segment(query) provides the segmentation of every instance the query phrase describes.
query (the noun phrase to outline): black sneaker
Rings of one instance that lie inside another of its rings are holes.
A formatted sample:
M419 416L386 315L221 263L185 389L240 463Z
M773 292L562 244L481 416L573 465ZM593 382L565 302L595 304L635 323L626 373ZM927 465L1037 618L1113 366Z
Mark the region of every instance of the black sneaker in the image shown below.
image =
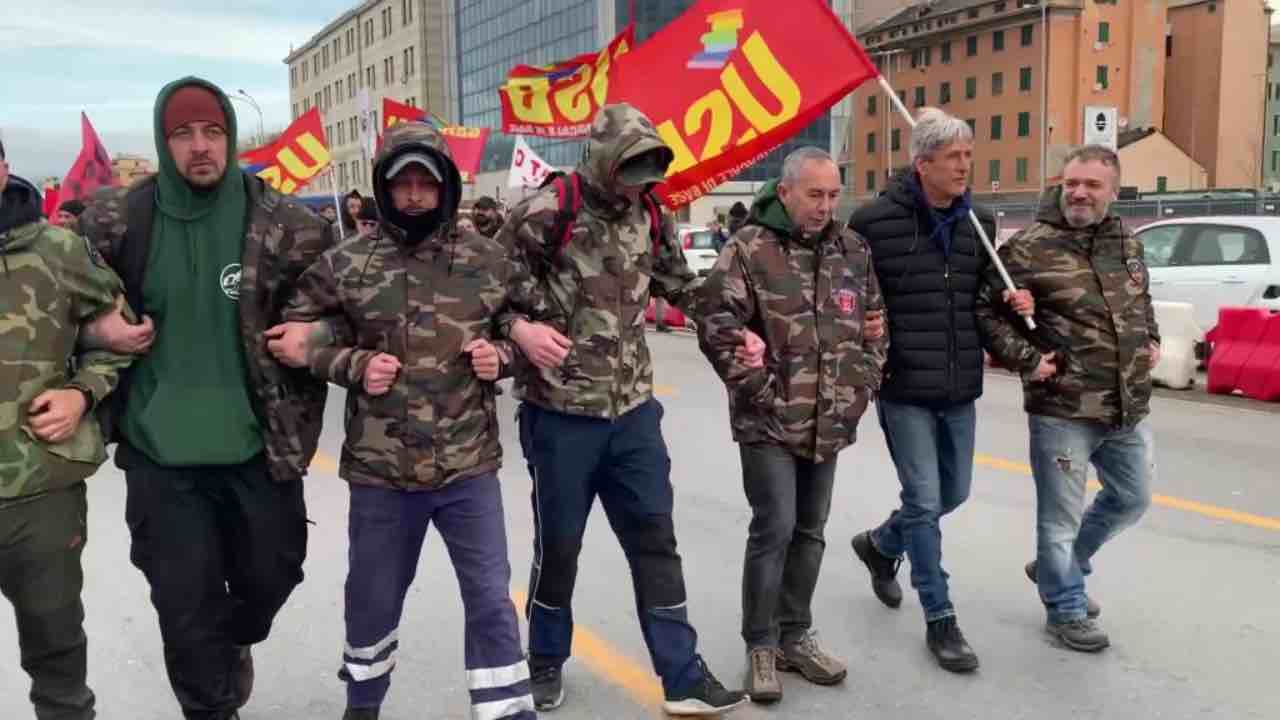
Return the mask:
M871 575L873 592L881 602L891 608L898 608L901 604L903 596L901 587L895 577L901 564L901 559L890 558L882 554L876 549L871 541L869 532L863 532L852 538L852 547L856 555L866 565Z
M1087 616L1092 619L1098 618L1101 613L1100 605L1093 600L1086 592L1086 608ZM1038 561L1034 560L1024 565L1024 571L1031 582L1038 584L1037 575Z
M378 720L380 711L380 708L375 707L373 708L347 708L344 713L342 720Z
M691 687L679 691L666 693L663 708L666 713L677 716L706 716L719 715L730 711L742 705L748 701L747 695L741 691L729 691L717 680L706 665L700 656L697 662L703 678Z
M965 639L958 626L955 616L948 616L927 623L926 642L929 649L933 654L942 668L952 672L972 672L980 666L978 658Z
M564 697L562 674L562 666L558 664L551 664L539 666L530 661L531 681L531 692L537 711L549 711L557 708L563 703Z

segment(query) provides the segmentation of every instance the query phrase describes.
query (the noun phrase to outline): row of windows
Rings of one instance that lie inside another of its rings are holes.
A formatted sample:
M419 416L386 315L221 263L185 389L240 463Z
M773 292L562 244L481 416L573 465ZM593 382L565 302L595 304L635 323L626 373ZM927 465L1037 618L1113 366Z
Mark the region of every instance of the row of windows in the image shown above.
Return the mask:
M372 91L377 89L377 74L375 65L366 66L363 76L350 72L345 79L340 78L333 83L332 88L328 85L314 93L313 99L304 98L302 102L301 113L306 113L314 106L326 113L332 106L340 104L346 99L355 99L358 88L369 87ZM412 46L403 50L401 57L404 75L398 79L396 74L396 56L390 56L382 60L383 86L390 87L399 79L404 80L416 75L417 66L416 48ZM292 110L294 120L299 116L299 104L293 103ZM358 78L361 82L357 85Z
M1017 121L1017 137L1021 138L1030 137L1031 123L1031 112L1021 112L1016 115ZM990 140L1003 140L1003 115L993 115L990 119ZM890 150L895 152L901 150L901 129L893 129L890 133ZM871 132L866 135L866 153L873 153L877 152L877 132ZM966 121L977 138L978 132L976 119L971 118Z
M933 56L933 46L914 49L911 54L909 65L913 68L931 66ZM1024 47L1030 47L1034 42L1035 26L1031 23L1020 27L1020 44ZM991 40L992 53L1005 51L1005 30L992 31ZM966 38L965 43L966 57L976 57L979 51L979 35L971 35ZM939 45L939 61L944 64L952 63L952 41L948 40Z
M1015 158L1015 183L1028 183L1029 171L1029 160L1025 157ZM988 163L988 181L996 183L1001 182L1001 160L992 158ZM877 179L880 173L876 170L867 170L865 176L864 188L867 193L873 193L877 191Z
M322 70L328 70L332 61L335 65L343 56L350 56L356 49L356 28L347 28L343 35L325 43L313 54L310 64L305 60L290 67L290 87L297 87L300 81L305 84L311 75L319 76ZM393 8L387 7L380 10L381 38L387 38L394 30L394 19ZM413 23L413 8L415 0L401 0L401 26L407 26ZM367 19L364 24L363 47L370 47L374 41L374 27L372 19ZM345 39L345 54L343 43Z
M1028 92L1032 90L1033 78L1032 67L1020 68L1018 88L1020 92ZM1004 91L1004 72L997 72L991 74L990 85L990 96L1001 96ZM945 81L939 84L937 99L939 105L949 104L952 99L952 86L950 81ZM965 79L965 100L976 99L978 92L978 77L972 76ZM928 105L927 91L925 86L915 86L913 99L915 108ZM876 116L878 109L878 95L872 94L867 97L866 112L868 116ZM905 105L905 90L901 90L899 94Z

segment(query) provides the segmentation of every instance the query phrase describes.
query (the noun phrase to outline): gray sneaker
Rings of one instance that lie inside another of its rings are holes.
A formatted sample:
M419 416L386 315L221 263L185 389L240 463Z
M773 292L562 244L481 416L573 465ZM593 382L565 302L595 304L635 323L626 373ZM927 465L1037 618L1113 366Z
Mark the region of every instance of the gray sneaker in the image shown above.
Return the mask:
M1082 652L1099 652L1110 646L1108 635L1098 626L1097 622L1089 618L1084 618L1060 623L1046 622L1046 631L1057 639L1067 648Z
M1089 618L1095 619L1099 617L1101 613L1100 605L1090 596L1086 593L1086 611ZM1029 580L1038 585L1037 575L1038 563L1034 560L1025 565L1024 570Z
M831 655L819 645L816 632L810 630L796 643L784 643L778 652L776 665L777 669L786 672L797 672L810 682L820 685L832 685L842 682L847 675L847 666L845 662Z
M782 687L775 665L778 649L773 647L757 647L748 651L747 661L745 691L753 702L762 703L779 702L782 698Z

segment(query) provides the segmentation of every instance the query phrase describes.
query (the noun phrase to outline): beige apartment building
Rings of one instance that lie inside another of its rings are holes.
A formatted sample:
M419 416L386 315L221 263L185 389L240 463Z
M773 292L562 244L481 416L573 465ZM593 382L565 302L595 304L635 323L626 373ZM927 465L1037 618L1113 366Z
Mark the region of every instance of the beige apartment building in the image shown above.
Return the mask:
M1211 188L1257 188L1262 182L1267 141L1265 135L1271 10L1263 0L1174 0L1169 3L1169 33L1167 49L1166 96L1169 100L1163 118L1165 135L1206 168Z
M1028 199L1054 178L1068 149L1084 141L1086 116L1096 117L1098 107L1113 112L1118 130L1161 126L1165 115L1165 33L1168 7L1161 0L924 0L860 32L859 38L909 110L934 105L968 121L976 133L973 190L999 200ZM875 83L868 82L855 92L851 149L855 166L848 183L856 197L867 198L884 188L888 170L908 165L910 129Z
M384 97L432 110L448 120L457 104L456 74L452 70L455 55L454 22L448 0L366 0L338 17L284 60L288 67L292 118L297 117L315 107L320 108L335 174L316 178L302 192L306 194L332 193L335 187L340 193L355 189L366 195L372 192L370 163L360 149L361 94L366 92L375 121L380 124Z

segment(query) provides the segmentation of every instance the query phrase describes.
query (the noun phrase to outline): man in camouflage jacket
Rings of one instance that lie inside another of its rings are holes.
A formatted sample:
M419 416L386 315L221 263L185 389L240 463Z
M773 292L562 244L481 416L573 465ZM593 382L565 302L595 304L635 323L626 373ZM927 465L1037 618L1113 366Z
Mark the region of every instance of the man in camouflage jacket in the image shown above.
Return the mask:
M858 423L880 382L886 351L882 320L883 302L866 241L831 217L842 190L837 166L826 152L810 147L794 151L784 162L782 179L768 183L757 196L748 220L723 249L701 292L699 345L728 387L733 438L739 443L745 492L753 512L744 566L742 635L747 647L747 691L754 702L778 701L783 693L774 668L800 672L809 681L830 686L847 675L847 665L818 646L809 609L825 549L824 532L831 501L837 454L855 441ZM734 354L744 327L762 337L768 350L765 368L745 367Z
M455 232L452 225L461 195L461 178L442 137L425 123L402 123L389 130L374 164L373 189L384 218L375 232L350 239L325 253L302 277L286 316L308 322L327 317L349 324L354 343L310 347L305 358L283 358L287 362L305 361L314 376L348 388L344 442L339 475L350 483L349 570L346 586L346 640L340 675L347 683L347 720L376 719L397 660L399 618L418 562L428 524L434 521L450 551L465 607L465 661L474 717L534 719L535 715L515 610L509 595L510 572L498 470L501 464L493 381L509 373L518 355L511 341L493 338L495 316L505 311L512 266L499 243L474 231Z
M130 357L100 351L76 352L75 343L82 324L113 308L121 294L120 281L82 239L41 219L39 193L26 180L10 175L0 144L0 591L14 606L22 667L32 678L30 697L38 718L93 719L95 698L86 683L87 643L83 627L81 555L87 538L86 480L106 458L100 426L89 412L109 395ZM68 359L75 359L75 371L69 371Z
M121 277L129 305L147 316L141 325L130 325L112 313L90 325L89 340L139 357L123 380L110 416L119 445L115 463L125 470L128 489L126 516L132 539L132 560L147 577L159 619L170 683L187 718L233 718L252 690L253 668L249 646L267 638L273 619L301 578L307 535L302 479L317 447L327 386L304 371L281 367L267 350L264 334L277 322L297 278L330 244L331 236L323 222L237 167L235 112L217 86L187 77L160 91L153 120L160 172L128 189L104 190L81 218L82 229Z
M1047 630L1069 649L1092 652L1107 648L1110 640L1090 616L1084 581L1102 544L1139 519L1149 505L1155 461L1152 432L1148 422L1152 368L1158 363L1160 338L1149 292L1149 279L1141 244L1108 209L1119 187L1121 169L1117 155L1103 146L1084 146L1068 156L1062 185L1046 192L1035 223L1012 238L999 252L1017 286L1028 288L1035 297L1037 331L1030 334L1000 301L1000 279L989 276L980 291L976 312L986 345L997 361L1022 374L1025 405L1029 417L1031 462L1037 489L1037 559L1025 567L1047 609ZM1103 488L1088 509L1084 508L1088 464L1093 463Z
M534 480L535 549L529 603L529 646L534 695L539 709L552 709L563 701L561 666L569 656L573 625L570 607L585 524L595 497L599 496L631 566L640 623L666 697L665 710L674 714L723 712L742 703L742 693L725 691L698 656L696 634L688 620L683 573L672 521L673 492L669 476L670 462L660 428L663 409L653 395L653 371L645 337L644 310L653 292L688 310L698 283L676 241L670 219L652 236L650 208L642 196L663 178L673 155L645 116L627 104L605 106L596 117L577 176L583 205L575 217L561 218L562 206L571 206L552 183L514 209L500 236L518 264L516 304L531 317L549 322L554 328L537 328L521 318L504 323L536 367L517 376L516 395L524 400L519 415L522 448ZM560 233L568 220L568 242Z

